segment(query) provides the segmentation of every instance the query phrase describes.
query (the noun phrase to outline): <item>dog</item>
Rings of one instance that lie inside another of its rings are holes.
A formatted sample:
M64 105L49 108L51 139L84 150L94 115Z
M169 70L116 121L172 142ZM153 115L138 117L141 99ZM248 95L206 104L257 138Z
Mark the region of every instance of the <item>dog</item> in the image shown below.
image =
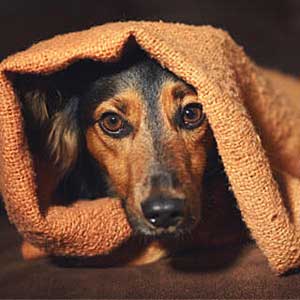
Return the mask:
M189 236L201 221L207 205L207 198L214 198L204 184L214 176L221 176L222 184L226 182L222 193L228 193L228 184L221 160L201 102L194 88L163 67L141 50L133 55L125 55L119 62L103 63L87 60L76 63L55 75L23 75L16 78L15 87L20 98L30 150L43 165L52 166L44 173L46 184L46 193L52 195L40 205L46 210L53 198L60 204L67 205L79 199L95 199L108 196L121 199L129 222L134 230L135 235L150 239L152 243L143 254L132 260L132 264L142 264L154 261L166 255L170 252L161 246L164 241L180 240L183 236Z

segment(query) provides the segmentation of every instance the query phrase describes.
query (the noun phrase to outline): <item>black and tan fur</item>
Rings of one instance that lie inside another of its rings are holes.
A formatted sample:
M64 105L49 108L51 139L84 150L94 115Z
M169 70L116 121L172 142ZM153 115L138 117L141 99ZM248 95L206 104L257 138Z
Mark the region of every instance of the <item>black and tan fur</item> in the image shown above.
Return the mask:
M82 61L55 75L40 76L34 75L21 76L14 81L22 103L27 134L31 150L41 163L50 166L54 173L52 181L53 187L51 198L65 204L71 203L77 199L94 199L105 196L116 197L122 199L128 218L136 234L158 240L177 238L191 231L201 220L203 213L203 202L206 198L203 186L205 178L216 172L222 172L211 132L195 90L142 52L134 57L125 57L121 62L106 64L90 61ZM153 226L143 213L143 204L152 199L175 199L184 204L178 223L164 227ZM111 134L103 129L102 117L109 113L117 113L125 122L126 128L119 135ZM182 111L190 105L195 106L201 114L198 125L190 129L182 119ZM136 260L139 264L155 260L166 254L155 241L154 246L150 247L147 254ZM43 205L46 210L49 203ZM50 180L44 175L44 180Z

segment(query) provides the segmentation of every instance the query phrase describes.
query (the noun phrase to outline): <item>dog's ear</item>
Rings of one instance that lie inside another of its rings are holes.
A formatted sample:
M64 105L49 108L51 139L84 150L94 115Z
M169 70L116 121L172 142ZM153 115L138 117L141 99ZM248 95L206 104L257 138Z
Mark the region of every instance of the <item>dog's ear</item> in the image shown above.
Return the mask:
M22 106L24 114L26 114L25 119L30 120L33 124L37 125L41 125L45 123L49 118L49 114L46 102L46 94L40 90L36 89L31 91L26 92L22 98L23 98Z
M63 96L59 88L54 80L50 77L35 75L18 75L14 83L15 90L20 100L23 113L25 121L32 126L43 128L49 120L56 112L60 110L64 103Z
M23 113L26 133L31 151L35 154L43 152L45 156L50 158L62 173L67 172L75 162L79 153L81 135L78 120L78 114L79 98L73 95L81 95L91 83L99 77L104 64L89 60L85 60L75 63L66 69L56 73L47 75L35 74L27 74L15 75L13 80L15 91L20 100Z
M80 145L81 141L81 132L79 122L79 101L80 101L78 97L70 97L72 98L67 100L64 108L58 111L50 118L48 128L47 148L48 148L50 156L55 165L59 168L59 171L63 174L69 171L73 166L77 160L79 153Z
M64 89L51 77L45 77L33 75L19 77L15 82L15 89L18 95L20 101L24 119L25 130L30 148L33 154L41 155L55 165L61 174L65 174L74 164L78 156L79 142L80 137L78 121L78 113L79 97L70 97L70 92Z

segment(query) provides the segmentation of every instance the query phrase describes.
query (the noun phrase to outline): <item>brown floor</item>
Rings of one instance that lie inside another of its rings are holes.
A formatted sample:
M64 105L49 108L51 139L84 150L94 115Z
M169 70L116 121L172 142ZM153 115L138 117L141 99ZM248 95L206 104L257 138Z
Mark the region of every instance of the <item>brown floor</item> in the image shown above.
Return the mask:
M300 298L300 274L295 274L279 278L274 276L268 267L265 259L257 248L253 245L248 245L243 249L233 248L205 251L176 258L172 261L168 259L149 265L141 267L113 268L68 268L60 267L45 259L32 262L24 262L20 257L19 250L20 238L12 226L7 223L6 219L2 217L0 224L0 261L1 265L0 278L0 298L278 298Z

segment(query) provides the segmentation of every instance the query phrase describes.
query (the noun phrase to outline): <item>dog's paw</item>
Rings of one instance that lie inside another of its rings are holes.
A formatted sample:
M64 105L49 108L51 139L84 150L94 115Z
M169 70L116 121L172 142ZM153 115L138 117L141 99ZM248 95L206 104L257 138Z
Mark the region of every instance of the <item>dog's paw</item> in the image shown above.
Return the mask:
M148 246L136 257L131 260L126 264L129 266L138 266L147 264L152 263L161 259L168 256L169 252L162 244L157 241L156 241L154 242L153 242Z
M42 258L47 256L47 254L42 250L34 246L28 242L24 241L23 242L21 248L21 252L23 259L28 260L32 260Z

